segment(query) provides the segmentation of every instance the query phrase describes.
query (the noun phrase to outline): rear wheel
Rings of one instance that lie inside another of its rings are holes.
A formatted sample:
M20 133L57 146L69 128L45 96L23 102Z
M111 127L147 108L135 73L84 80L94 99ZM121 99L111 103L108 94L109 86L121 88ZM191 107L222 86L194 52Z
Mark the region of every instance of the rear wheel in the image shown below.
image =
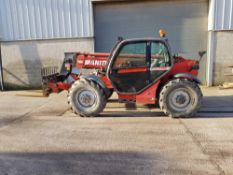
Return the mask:
M69 92L68 99L69 103L71 107L74 112L75 113L83 117L94 117L98 115L98 114L102 112L106 105L106 100L105 95L101 87L92 81L82 80L77 80L72 86Z
M170 116L174 118L185 117L190 117L194 115L199 109L201 105L202 97L202 93L198 85L194 82L189 81L184 79L174 79L176 80L172 80L165 85L160 93L159 103L160 107L166 115Z

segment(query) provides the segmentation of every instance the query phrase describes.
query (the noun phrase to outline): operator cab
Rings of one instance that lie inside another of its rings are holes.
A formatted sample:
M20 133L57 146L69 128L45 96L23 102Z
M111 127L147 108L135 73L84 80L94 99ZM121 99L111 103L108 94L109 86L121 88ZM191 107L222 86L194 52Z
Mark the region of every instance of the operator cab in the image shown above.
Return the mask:
M113 86L117 92L122 93L133 94L137 94L143 91L149 86L154 83L163 76L170 70L172 66L172 62L168 44L166 39L152 39L141 39L125 40L119 43L113 52L108 67L107 73L110 80Z

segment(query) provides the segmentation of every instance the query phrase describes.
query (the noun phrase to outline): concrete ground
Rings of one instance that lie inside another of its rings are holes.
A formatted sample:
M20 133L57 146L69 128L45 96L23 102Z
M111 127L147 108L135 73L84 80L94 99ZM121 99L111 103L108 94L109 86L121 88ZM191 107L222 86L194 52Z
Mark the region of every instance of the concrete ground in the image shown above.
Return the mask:
M70 111L66 101L66 93L57 94L52 95L48 98L34 97L27 96L28 92L0 92L0 175L30 175L34 174L38 175L77 174L143 174L192 174L196 175L207 174L233 174L233 90L220 90L217 88L202 88L205 96L202 107L198 114L194 117L189 119L173 119L164 116L160 110L144 106L137 106L137 110L125 109L125 105L116 103L114 99L109 102L106 109L103 114L97 118L81 118L77 117ZM39 92L30 92L36 94Z

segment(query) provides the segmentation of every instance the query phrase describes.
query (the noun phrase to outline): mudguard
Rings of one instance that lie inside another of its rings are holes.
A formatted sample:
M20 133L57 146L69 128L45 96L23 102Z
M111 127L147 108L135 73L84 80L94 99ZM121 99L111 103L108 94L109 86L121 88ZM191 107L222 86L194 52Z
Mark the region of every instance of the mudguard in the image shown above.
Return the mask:
M97 84L102 88L103 88L103 89L106 94L110 93L107 91L109 91L105 84L100 78L93 74L89 75L83 75L79 78L82 79L92 81L93 81Z
M191 74L185 73L179 73L177 74L176 74L172 77L177 78L186 78L191 80L197 83L198 84L202 84L200 80L195 76Z

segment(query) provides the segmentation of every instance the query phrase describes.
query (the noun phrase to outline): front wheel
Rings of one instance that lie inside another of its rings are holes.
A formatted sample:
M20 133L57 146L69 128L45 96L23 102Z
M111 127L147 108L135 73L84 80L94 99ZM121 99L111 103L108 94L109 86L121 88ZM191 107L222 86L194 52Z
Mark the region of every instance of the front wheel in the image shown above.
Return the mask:
M71 107L74 112L74 113L78 114L83 117L94 117L98 115L98 114L102 112L106 105L106 100L105 95L101 87L92 81L82 80L77 80L72 86L69 92L68 97L68 102L71 106Z
M185 117L190 117L194 115L199 109L201 105L202 97L203 96L201 91L198 85L194 82L188 81L190 80L180 79L176 79L170 81L163 87L161 92L160 93L159 104L161 109L165 114L174 118Z

